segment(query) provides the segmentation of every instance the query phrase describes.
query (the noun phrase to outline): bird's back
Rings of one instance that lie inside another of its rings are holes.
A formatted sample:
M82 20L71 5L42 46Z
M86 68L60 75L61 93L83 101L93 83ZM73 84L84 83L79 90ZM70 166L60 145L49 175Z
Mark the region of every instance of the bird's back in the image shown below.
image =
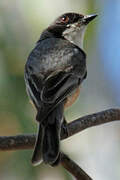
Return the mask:
M57 71L64 70L68 67L72 65L82 66L85 65L85 55L83 51L81 50L75 45L66 40L58 38L47 38L47 39L39 41L36 45L35 47L30 54L28 58L28 60L26 64L26 68L30 68L30 70L32 66L32 73L40 73L44 76L42 77L46 77L51 73Z

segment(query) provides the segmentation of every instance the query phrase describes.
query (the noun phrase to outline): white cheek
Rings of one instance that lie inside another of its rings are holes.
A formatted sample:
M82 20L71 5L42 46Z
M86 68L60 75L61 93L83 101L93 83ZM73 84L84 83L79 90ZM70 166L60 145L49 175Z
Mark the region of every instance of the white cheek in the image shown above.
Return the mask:
M65 31L64 30L63 36L68 40L81 48L83 48L83 42L85 30L86 30L86 26L82 26L81 28L72 27L68 29Z

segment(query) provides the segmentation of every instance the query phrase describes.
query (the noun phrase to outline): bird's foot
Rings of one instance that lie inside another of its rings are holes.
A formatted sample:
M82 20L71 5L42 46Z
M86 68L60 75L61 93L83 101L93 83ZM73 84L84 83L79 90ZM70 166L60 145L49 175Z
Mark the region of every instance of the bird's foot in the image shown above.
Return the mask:
M66 122L65 117L61 127L61 134L66 137L70 136L69 135L69 133L67 125L67 120Z

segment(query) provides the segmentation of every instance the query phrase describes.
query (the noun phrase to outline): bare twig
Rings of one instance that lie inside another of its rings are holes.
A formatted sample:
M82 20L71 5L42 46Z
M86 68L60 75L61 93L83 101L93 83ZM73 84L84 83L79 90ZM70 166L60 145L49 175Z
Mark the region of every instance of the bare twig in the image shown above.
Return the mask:
M9 136L0 136L0 150L2 151L17 150L32 149L34 147L36 136L35 134L22 134L24 135Z
M113 121L120 120L120 109L110 109L101 112L95 113L91 115L85 116L77 119L68 124L67 125L67 132L69 133L65 133L65 131L62 131L61 136L61 140L65 139L85 129L98 125L106 123ZM14 150L31 149L34 147L36 136L35 134L23 134L25 135L9 136L0 136L0 150L3 151ZM61 162L62 166L66 169L75 177L79 180L91 180L91 178L74 162L64 154L62 154Z
M93 179L89 177L77 164L66 155L63 153L61 153L61 165L68 171L78 180L91 180Z
M78 119L73 121L67 125L68 133L67 135L63 130L61 137L62 140L75 134L82 131L83 130L94 126L99 125L113 121L120 120L120 109L111 109L107 110L90 115L79 118ZM0 136L0 150L6 151L9 150L27 149L31 149L34 147L36 136L35 134L23 134L25 135L7 136Z
M68 138L69 137L90 127L97 126L95 125L100 125L106 123L108 123L112 121L120 120L120 109L109 109L107 110L106 110L96 113L82 117L75 120L68 124L68 130L69 134ZM62 139L63 139L67 138L66 134L62 134Z

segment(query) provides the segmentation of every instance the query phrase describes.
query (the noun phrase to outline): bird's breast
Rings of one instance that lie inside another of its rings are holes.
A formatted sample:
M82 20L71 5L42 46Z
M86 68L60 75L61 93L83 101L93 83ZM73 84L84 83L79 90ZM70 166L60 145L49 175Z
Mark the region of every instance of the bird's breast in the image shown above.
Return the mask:
M79 87L68 97L67 98L67 99L64 105L64 108L67 108L71 106L77 99L80 93L80 87Z

